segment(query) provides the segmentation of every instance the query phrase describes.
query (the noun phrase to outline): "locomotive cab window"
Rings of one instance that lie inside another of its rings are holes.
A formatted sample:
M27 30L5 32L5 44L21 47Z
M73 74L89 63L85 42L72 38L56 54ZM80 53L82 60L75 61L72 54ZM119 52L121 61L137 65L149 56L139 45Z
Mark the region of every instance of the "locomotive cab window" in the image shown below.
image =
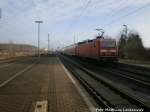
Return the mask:
M104 48L114 48L116 46L116 42L114 41L102 41L101 43L101 47Z

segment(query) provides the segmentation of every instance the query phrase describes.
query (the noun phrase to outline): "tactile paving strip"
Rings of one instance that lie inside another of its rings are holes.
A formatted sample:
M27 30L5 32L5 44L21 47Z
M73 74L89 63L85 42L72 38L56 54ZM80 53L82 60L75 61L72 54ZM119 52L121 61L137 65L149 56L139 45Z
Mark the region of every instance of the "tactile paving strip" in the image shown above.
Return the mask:
M49 100L48 98L49 104L49 112L89 112L89 109L83 99L80 95L71 81L67 75L62 67L61 67L59 62L57 58L53 58L52 60L51 58L51 63L49 67L50 75L49 92Z

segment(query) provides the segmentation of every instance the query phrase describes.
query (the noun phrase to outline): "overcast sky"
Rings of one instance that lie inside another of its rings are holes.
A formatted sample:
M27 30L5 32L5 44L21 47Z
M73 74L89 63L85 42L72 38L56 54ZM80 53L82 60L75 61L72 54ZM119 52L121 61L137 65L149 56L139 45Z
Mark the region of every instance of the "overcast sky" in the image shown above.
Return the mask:
M0 0L0 6L2 9L2 17L0 21L0 42L2 43L12 41L15 43L21 43L37 45L37 24L33 22L36 20L41 20L44 22L41 26L41 46L46 48L47 44L47 34L50 33L51 47L55 48L58 46L65 46L73 43L73 37L75 36L76 42L81 41L87 39L92 39L97 33L94 28L103 28L105 31L105 35L109 35L116 39L123 28L121 25L126 24L130 30L133 29L140 33L141 36L146 47L150 47L150 0Z

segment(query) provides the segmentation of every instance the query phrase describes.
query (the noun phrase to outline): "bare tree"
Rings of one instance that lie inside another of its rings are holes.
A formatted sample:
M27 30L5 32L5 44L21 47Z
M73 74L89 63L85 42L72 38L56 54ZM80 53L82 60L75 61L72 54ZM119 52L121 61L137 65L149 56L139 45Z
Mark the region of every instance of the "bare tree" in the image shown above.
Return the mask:
M140 35L136 32L137 33L133 32L130 32L127 39L125 46L125 54L126 58L130 59L143 60L147 60L148 59L148 55L146 50L143 45L142 40L140 37Z

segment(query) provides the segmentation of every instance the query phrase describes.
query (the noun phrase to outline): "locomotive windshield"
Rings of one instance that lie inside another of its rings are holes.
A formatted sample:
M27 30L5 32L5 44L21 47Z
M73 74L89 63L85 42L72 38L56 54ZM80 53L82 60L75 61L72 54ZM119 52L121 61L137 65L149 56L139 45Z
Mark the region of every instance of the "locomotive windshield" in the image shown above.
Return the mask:
M112 41L108 40L106 41L101 41L101 47L104 48L112 48L116 46L116 42L111 40Z

